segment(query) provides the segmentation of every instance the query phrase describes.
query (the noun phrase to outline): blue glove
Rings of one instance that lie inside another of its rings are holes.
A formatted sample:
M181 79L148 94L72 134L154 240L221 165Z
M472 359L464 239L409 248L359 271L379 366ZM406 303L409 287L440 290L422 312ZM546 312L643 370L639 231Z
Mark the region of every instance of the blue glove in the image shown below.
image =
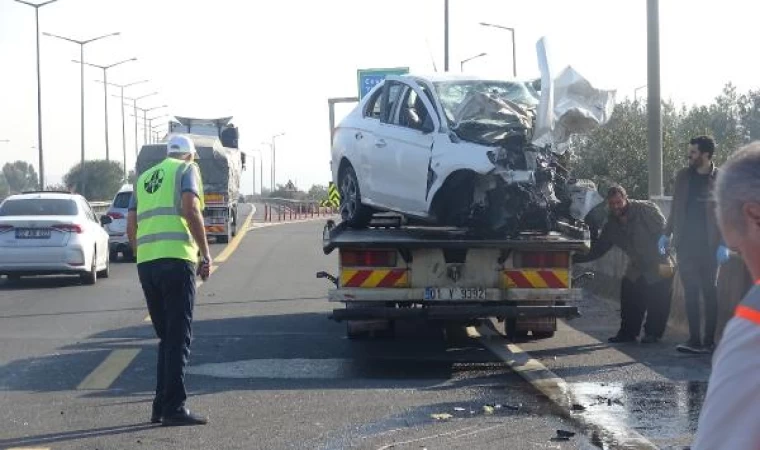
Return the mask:
M730 258L730 251L726 246L720 245L717 250L716 255L717 261L719 265L725 264Z
M663 235L659 238L658 245L659 251L661 255L666 255L668 248L669 250L670 244L670 239L667 235Z

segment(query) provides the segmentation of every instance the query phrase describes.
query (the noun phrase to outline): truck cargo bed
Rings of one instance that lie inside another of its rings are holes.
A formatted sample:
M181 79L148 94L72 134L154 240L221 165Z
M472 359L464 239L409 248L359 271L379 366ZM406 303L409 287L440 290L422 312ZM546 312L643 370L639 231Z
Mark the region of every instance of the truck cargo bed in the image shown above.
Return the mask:
M481 236L465 229L436 227L402 226L396 227L357 229L348 228L343 224L336 225L330 221L325 228L323 238L323 250L327 255L337 248L387 248L404 249L425 248L458 249L489 248L512 249L527 251L533 250L545 251L549 245L552 250L586 252L590 249L590 239L586 230L565 224L563 230L546 233L523 233L515 237L501 239Z

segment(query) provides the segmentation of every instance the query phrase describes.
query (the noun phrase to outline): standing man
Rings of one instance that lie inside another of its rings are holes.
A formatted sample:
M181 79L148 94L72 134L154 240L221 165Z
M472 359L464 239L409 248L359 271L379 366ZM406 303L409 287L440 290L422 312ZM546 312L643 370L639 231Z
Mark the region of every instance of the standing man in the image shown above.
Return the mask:
M760 449L760 429L757 425L757 418L760 413L760 352L760 277L760 142L754 142L736 153L723 168L717 179L716 186L717 209L720 229L727 245L741 255L756 284L747 294L735 310L734 317L728 322L713 360L713 367L704 404L700 416L695 442L691 448L695 450L738 449Z
M607 199L610 216L599 237L593 244L590 253L573 257L574 262L579 263L589 262L599 258L608 252L613 246L617 246L629 256L629 264L621 286L621 326L617 334L608 340L612 343L634 342L638 339L646 313L645 335L640 343L649 344L658 342L664 333L670 311L671 293L670 264L658 253L657 242L665 224L665 219L657 205L647 201L629 200L625 189L620 186L614 186L608 190ZM666 264L663 271L661 264Z
M678 351L686 353L709 353L713 350L717 321L717 291L716 287L718 265L728 260L729 253L726 247L721 244L721 237L714 210L714 203L711 199L714 184L718 171L712 162L716 144L710 136L699 136L690 140L688 152L689 166L677 172L671 210L664 233L659 242L660 251L664 256L671 245L676 249L680 276L684 290L690 338L688 342L677 346ZM704 338L701 335L702 321L700 315L700 294L704 298L705 320Z
M137 180L128 213L128 235L132 248L136 250L138 275L146 300L152 323L159 339L156 396L153 403L151 422L169 426L206 424L206 419L193 414L186 408L185 369L190 352L196 273L205 279L209 276L211 259L202 216L203 200L203 188L197 165L192 162L196 154L194 142L186 136L174 135L167 144L167 158L141 175ZM199 251L203 258L198 262Z

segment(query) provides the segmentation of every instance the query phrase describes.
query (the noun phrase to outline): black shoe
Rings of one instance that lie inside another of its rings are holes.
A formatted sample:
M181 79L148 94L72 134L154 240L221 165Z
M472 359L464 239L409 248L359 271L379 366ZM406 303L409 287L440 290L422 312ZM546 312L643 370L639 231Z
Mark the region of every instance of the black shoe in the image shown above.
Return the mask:
M207 419L203 417L194 415L184 407L181 412L163 417L162 422L162 426L184 426L203 425L207 424Z
M661 338L654 336L650 335L646 335L645 337L640 340L641 344L654 344L659 342Z
M613 343L620 343L635 342L636 338L634 337L626 336L618 334L618 335L612 337L608 339L608 342Z
M695 354L701 354L705 352L701 344L691 341L685 344L681 344L676 347L677 351L682 353Z
M154 424L156 424L161 423L162 415L162 408L160 404L159 400L155 399L153 402L152 406L152 410L150 422Z

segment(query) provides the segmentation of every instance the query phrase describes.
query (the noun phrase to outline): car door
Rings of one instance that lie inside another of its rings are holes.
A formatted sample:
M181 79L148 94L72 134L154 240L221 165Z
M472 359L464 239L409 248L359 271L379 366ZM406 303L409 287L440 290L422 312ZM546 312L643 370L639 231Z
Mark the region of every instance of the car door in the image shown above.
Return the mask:
M424 218L428 215L426 198L427 194L427 180L432 148L436 138L436 132L439 128L438 118L432 105L420 87L410 79L390 78L385 81L389 84L388 109L375 134L375 147L372 153L377 184L382 184L377 189L382 191L382 201L388 208ZM396 96L392 96L395 87Z
M352 149L347 155L350 161L354 164L358 180L363 202L378 205L372 160L371 155L374 149L375 135L383 114L383 106L385 99L385 88L382 86L373 92L361 112L361 119L351 131L352 136L346 138L353 142L349 145Z
M84 211L85 233L86 239L94 244L97 256L97 262L96 264L98 268L102 267L108 255L108 235L107 233L100 224L89 203L85 199L80 199L80 203L83 213Z

